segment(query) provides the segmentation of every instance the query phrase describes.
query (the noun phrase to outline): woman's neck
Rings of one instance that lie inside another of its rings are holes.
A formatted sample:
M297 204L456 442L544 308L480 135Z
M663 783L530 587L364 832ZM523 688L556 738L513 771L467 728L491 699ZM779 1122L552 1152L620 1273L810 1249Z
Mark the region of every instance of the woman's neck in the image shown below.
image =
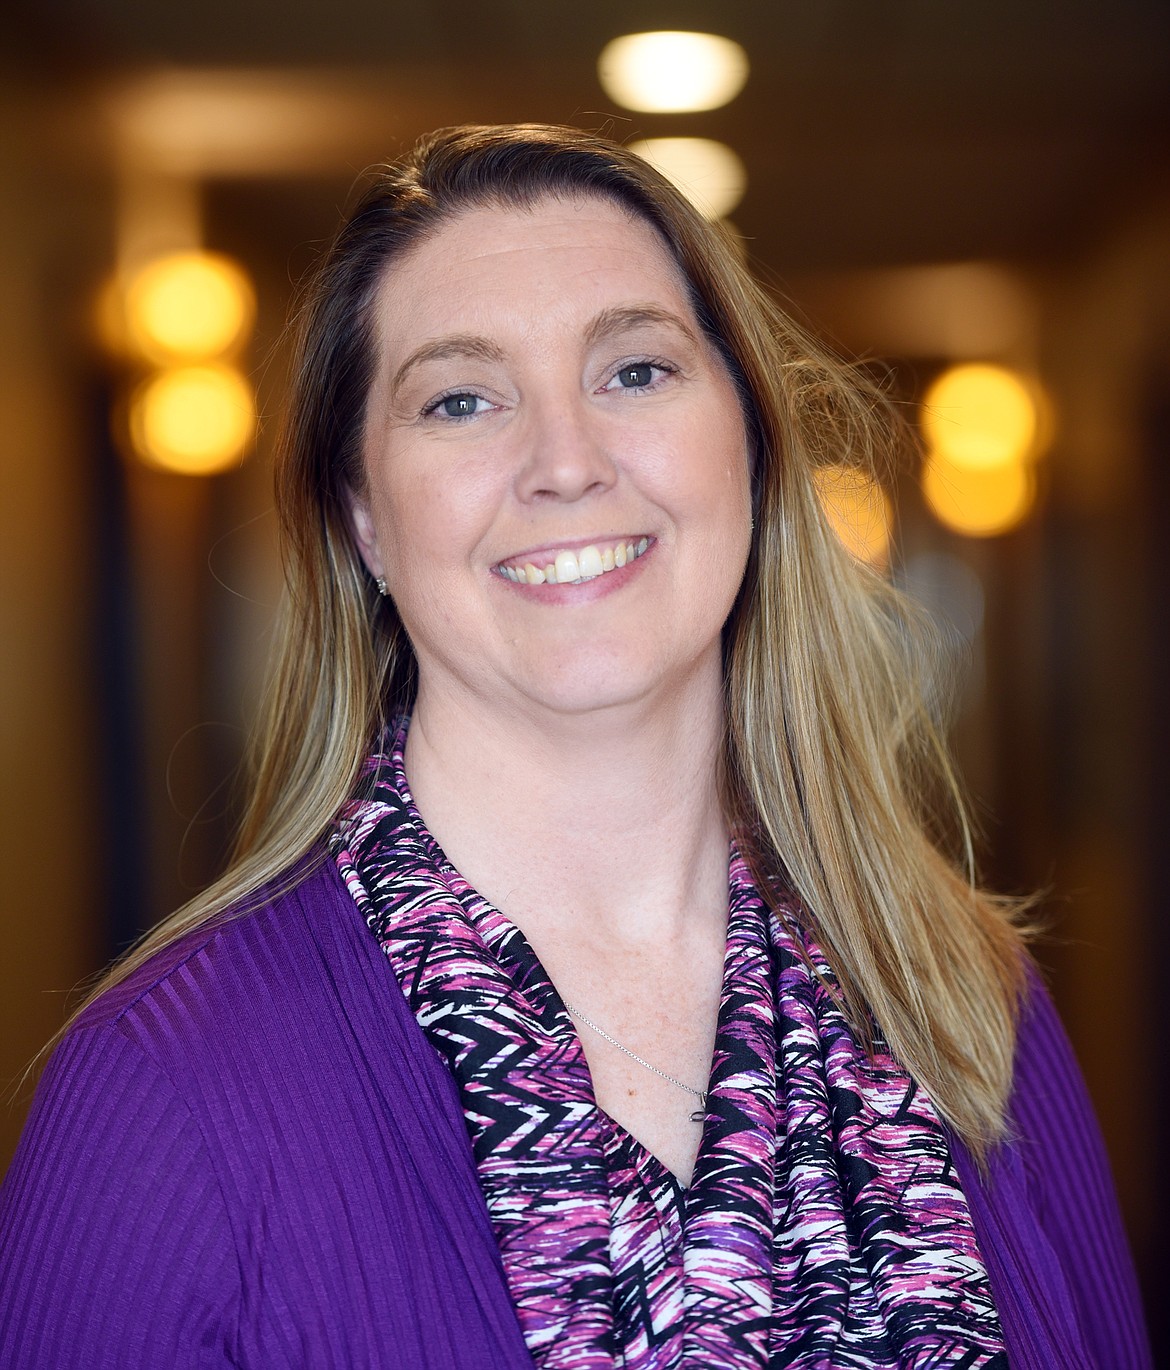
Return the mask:
M718 781L722 740L721 699L717 682L681 703L634 705L537 723L532 716L420 692L407 742L406 765L414 797L427 825L464 878L529 933L566 931L622 941L653 942L695 935L696 924L725 917L728 831L721 810Z

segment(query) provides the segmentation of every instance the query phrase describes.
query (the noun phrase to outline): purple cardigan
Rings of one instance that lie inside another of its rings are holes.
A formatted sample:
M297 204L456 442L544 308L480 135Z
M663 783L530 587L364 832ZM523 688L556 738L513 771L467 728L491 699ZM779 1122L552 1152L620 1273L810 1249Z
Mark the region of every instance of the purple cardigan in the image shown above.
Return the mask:
M290 891L259 901L237 919L187 935L89 1008L55 1053L42 1079L20 1147L0 1192L0 1366L26 1370L113 1367L391 1367L462 1370L530 1367L478 1183L455 1084L411 1014L384 956L328 861ZM1097 1128L1069 1047L1046 994L1037 986L1021 1031L1013 1109L1018 1141L1001 1150L985 1183L960 1145L953 1149L992 1282L1013 1370L1148 1367L1151 1363L1129 1257Z

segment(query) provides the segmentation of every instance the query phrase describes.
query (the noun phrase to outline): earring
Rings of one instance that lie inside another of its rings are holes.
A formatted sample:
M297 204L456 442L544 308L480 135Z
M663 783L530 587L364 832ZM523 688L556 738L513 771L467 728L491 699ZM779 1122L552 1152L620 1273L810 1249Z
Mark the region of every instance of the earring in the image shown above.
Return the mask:
M380 596L387 596L387 583L385 578L379 575L376 579L376 585Z

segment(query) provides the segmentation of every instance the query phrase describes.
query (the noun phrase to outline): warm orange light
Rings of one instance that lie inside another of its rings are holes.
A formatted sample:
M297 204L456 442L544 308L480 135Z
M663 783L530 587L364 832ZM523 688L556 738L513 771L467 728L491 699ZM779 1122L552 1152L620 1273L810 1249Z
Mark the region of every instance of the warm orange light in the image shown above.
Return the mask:
M252 439L255 427L255 404L252 388L240 372L224 364L166 369L143 384L132 397L129 418L131 439L135 450L146 464L186 474L206 475L221 471L235 463L244 453Z
M955 464L938 452L929 455L922 477L923 492L933 513L944 525L965 536L986 537L1006 533L1021 523L1031 511L1036 499L1036 479L1030 465L1020 462L981 468Z
M128 284L124 298L126 334L132 348L149 361L157 363L210 360L223 356L240 343L250 328L255 312L254 292L245 271L231 259L220 254L198 251L176 253L154 260L141 269Z
M878 568L888 565L893 516L891 501L883 487L873 477L856 468L832 465L817 470L814 474L814 482L828 521L841 542L854 557Z
M953 465L977 469L989 469L1021 462L1037 453L1038 407L1032 383L1005 367L987 364L966 364L947 369L930 387L923 402L922 423L929 449L945 456Z

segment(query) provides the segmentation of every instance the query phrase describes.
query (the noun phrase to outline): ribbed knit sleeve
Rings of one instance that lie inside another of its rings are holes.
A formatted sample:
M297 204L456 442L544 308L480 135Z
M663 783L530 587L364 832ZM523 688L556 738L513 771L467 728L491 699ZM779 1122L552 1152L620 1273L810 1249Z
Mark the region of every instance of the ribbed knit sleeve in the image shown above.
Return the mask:
M245 1367L256 1370L532 1370L478 1180L455 1081L427 1040L331 861L164 949L88 1006L49 1062L13 1165L0 1190L0 1369Z
M1143 1370L1152 1364L1137 1284L1104 1146L1085 1084L1066 1035L1046 990L1036 981L1020 1031L1012 1112L1020 1137L1019 1150L1035 1215L1060 1259L1091 1363L1112 1370Z
M1013 1137L995 1150L982 1172L958 1137L952 1139L952 1155L965 1192L991 1282L1012 1370L1150 1370L1152 1361L1139 1294L1105 1151L1085 1086L1054 1005L1034 969L1018 1033L1012 1098L1008 1109Z
M50 1060L19 1148L0 1195L0 1366L34 1370L97 1370L101 1367L216 1367L234 1364L229 1338L238 1304L238 1272L226 1209L199 1128L159 1067L112 1022L74 1031Z

